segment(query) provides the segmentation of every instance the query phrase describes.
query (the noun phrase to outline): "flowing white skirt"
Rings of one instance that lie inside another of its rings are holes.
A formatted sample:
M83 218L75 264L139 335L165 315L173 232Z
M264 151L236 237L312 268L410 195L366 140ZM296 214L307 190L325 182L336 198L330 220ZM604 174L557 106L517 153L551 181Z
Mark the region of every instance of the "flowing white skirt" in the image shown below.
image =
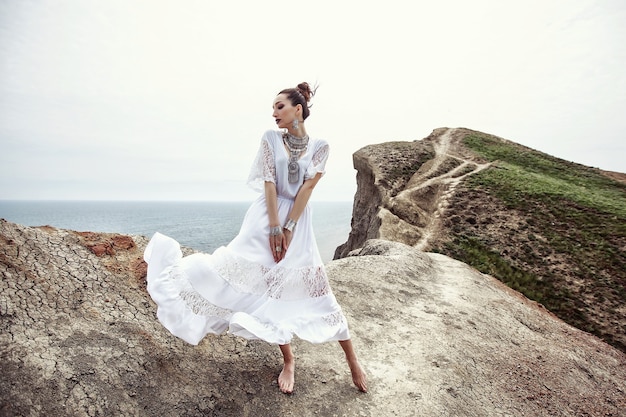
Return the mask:
M144 259L148 264L147 285L149 293L157 305L157 318L174 335L192 344L196 344L209 333L219 334L226 331L248 339L261 339L273 344L287 344L295 336L314 343L350 339L346 319L331 290L317 246L311 222L311 209L307 207L300 218L285 258L279 263L274 262L269 246L269 224L264 196L260 196L248 209L239 234L227 246L218 248L213 254L196 253L183 258L179 243L173 239L158 233L153 236L145 250ZM293 206L293 200L278 198L279 218L285 219Z

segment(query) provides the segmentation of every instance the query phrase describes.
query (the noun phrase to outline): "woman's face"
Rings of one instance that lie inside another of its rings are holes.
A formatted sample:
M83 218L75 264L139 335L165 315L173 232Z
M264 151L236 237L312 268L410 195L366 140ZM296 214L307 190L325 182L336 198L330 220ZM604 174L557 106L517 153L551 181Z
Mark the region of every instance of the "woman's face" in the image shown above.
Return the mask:
M294 119L296 118L298 110L298 106L293 106L290 100L288 99L286 94L279 94L275 99L273 103L273 116L275 120L278 127L288 129L292 124Z

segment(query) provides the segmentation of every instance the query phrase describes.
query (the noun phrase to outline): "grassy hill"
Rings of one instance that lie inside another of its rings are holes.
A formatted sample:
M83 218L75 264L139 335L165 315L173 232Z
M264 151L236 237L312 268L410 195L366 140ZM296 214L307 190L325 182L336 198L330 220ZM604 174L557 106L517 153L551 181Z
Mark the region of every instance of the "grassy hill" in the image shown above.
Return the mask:
M459 145L483 162L492 162L490 167L467 178L457 189L446 212L442 233L432 250L449 255L497 278L543 305L568 323L598 336L626 352L626 184L608 176L600 170L565 161L497 137L464 129Z

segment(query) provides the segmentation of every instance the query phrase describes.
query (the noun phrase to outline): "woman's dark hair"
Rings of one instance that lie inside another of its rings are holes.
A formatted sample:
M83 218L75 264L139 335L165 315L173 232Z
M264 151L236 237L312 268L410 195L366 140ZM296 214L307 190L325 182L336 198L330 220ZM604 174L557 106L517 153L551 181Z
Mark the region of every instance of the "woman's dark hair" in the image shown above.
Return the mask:
M302 107L303 113L302 113L304 121L309 116L310 112L308 103L315 94L317 87L312 90L310 86L307 82L303 82L298 84L296 88L288 88L283 90L278 93L281 94L285 94L290 101L293 106L300 104Z

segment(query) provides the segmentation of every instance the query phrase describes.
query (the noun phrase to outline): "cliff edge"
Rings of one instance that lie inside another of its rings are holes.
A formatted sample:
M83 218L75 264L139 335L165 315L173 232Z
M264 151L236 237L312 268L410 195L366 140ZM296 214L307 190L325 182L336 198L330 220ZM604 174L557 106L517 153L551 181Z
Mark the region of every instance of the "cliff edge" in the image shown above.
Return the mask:
M145 264L140 259L147 240L142 237L61 230L50 227L27 228L0 219L0 404L0 416L68 415L79 416L117 415L134 416L416 416L621 416L626 408L626 355L596 337L568 325L538 305L494 279L444 255L424 252L400 243L369 239L351 256L328 263L327 267L334 291L350 322L354 343L369 377L370 393L362 394L353 387L338 344L314 345L296 340L293 347L297 358L296 391L291 397L280 393L275 382L281 365L278 347L225 335L207 337L195 348L170 335L155 319L155 307L145 290Z

